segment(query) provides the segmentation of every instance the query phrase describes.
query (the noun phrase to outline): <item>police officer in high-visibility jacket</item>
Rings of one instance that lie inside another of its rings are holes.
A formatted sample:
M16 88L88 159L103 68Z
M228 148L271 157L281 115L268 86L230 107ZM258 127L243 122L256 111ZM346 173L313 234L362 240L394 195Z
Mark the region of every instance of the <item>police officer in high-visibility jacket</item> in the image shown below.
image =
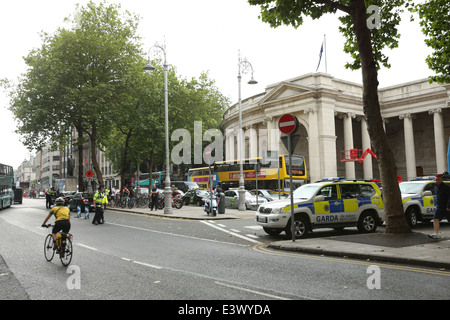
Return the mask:
M99 187L97 192L95 194L93 200L95 207L95 215L92 223L96 225L99 224L103 224L104 222L104 215L103 211L104 206L107 202L107 197L104 195L102 187Z
M109 190L105 188L103 192L103 196L106 197L106 202L104 202L104 210L106 209L106 205L109 203L108 199L110 191Z

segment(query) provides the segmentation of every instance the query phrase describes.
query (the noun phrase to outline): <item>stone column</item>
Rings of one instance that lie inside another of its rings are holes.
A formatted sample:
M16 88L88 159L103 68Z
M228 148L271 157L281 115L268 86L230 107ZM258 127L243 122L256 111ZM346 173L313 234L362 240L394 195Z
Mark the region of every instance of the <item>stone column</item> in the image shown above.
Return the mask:
M356 118L354 113L347 113L343 115L344 125L344 146L345 150L349 150L354 148L353 139L352 122L352 118ZM350 180L354 180L355 178L355 162L349 161L351 162L345 162L345 166L346 178Z
M249 138L249 158L254 158L258 157L258 141L257 132L254 126L252 125L247 127L248 134Z
M436 157L436 163L437 173L441 173L447 171L448 171L446 160L447 160L446 154L446 150L444 138L444 125L442 112L442 108L434 108L436 109L429 110L429 114L433 114L434 132L435 147Z
M236 130L232 129L226 129L225 136L226 134L226 160L234 160L235 158L235 144Z
M309 128L308 137L309 159L309 163L306 164L309 169L308 175L311 182L317 181L322 179L321 172L321 166L319 140L318 115L317 108L313 107L304 110L304 114L308 114L308 122Z
M404 125L404 131L405 153L405 157L407 173L407 180L413 180L416 176L416 166L415 149L414 144L413 121L413 115L409 113L398 116L399 119L403 119Z
M336 177L337 175L336 133L335 130L335 112L334 108L335 104L334 100L322 98L320 104L318 111L319 142L321 174L322 177Z
M369 148L371 147L370 138L367 129L367 122L364 116L361 119L361 129L362 145L363 153ZM373 178L372 155L368 154L366 158L364 159L363 164L364 179L367 180L373 179Z

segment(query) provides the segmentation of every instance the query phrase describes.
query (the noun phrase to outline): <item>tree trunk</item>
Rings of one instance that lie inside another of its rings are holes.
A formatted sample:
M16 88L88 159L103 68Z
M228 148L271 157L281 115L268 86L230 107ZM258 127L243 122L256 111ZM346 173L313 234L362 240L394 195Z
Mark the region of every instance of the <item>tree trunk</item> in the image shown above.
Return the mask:
M97 150L96 146L97 136L97 130L96 125L93 125L92 128L90 136L91 157L91 159L95 173L96 173L98 182L100 186L104 187L104 182L101 170L98 163L97 158Z
M78 179L77 177L78 183L78 191L83 192L85 191L84 179L83 152L83 146L84 148L82 141L83 141L82 137L83 133L81 127L76 127L76 130L78 135L77 144L76 142L78 149Z
M153 175L152 176L154 161L154 148L152 148L150 152L150 156L148 160L149 174L149 189L153 188L152 187Z
M386 233L398 234L405 233L410 233L411 229L407 223L403 209L400 190L398 185L397 176L397 169L393 153L389 145L383 125L378 97L378 85L376 64L373 56L370 31L367 27L366 22L366 10L363 0L354 0L352 3L352 15L354 22L354 26L361 62L361 66L363 82L363 103L364 111L367 121L367 126L372 145L377 156L383 191L383 200L385 209L386 225Z
M127 159L129 144L130 139L132 135L132 129L130 129L127 134L125 142L124 151L121 168L121 174L120 172L121 178L121 187L122 189L125 185L125 176Z

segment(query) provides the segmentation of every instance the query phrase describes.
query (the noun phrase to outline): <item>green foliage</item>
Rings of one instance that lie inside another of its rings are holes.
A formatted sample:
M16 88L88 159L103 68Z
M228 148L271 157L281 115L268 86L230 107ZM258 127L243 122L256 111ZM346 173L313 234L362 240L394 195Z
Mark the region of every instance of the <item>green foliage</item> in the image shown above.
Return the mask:
M450 37L449 33L450 29L450 2L447 0L430 0L423 4L418 5L414 8L419 14L421 27L423 32L427 38L425 42L428 46L434 50L432 54L427 57L426 61L430 69L436 72L438 75L431 76L429 81L434 81L440 83L450 83Z
M401 20L400 14L404 12L404 6L406 1L386 1L375 0L364 2L367 9L371 5L376 5L380 7L381 23L380 28L374 28L370 30L373 54L376 65L376 69L379 70L381 65L387 68L391 68L384 50L397 48L399 43L400 35L398 32L398 26ZM361 68L361 62L356 39L356 35L354 31L354 26L353 17L350 15L345 15L338 18L342 24L339 28L339 31L345 36L346 40L344 47L344 52L348 53L352 57L352 61L346 63L345 67L349 69L356 70Z
M126 84L122 80L133 70L133 66L141 59L141 53L136 34L137 23L134 17L127 13L122 17L118 12L119 6L101 3L97 6L91 1L87 7L78 8L76 29L68 30L60 27L52 36L42 32L42 47L31 51L25 59L28 69L22 77L16 90L12 93L11 110L19 123L17 132L23 135L27 147L39 149L47 142L63 145L74 127L81 133L91 133L94 126L99 133L107 133L110 127L110 109L121 108L121 99L127 92ZM80 143L84 143L84 136L80 135Z
M2 86L10 89L11 102L10 107L18 123L17 131L23 138L24 144L31 149L39 149L49 143L55 148L65 145L75 128L78 134L77 143L80 149L88 140L106 152L107 157L112 161L116 172L121 172L125 167L153 157L156 163L164 164L164 72L161 65L149 75L142 70L146 63L137 30L139 22L139 17L121 9L119 4L109 4L105 1L95 4L92 0L84 6L77 5L74 15L64 20L71 23L72 28L60 28L53 34L41 33L42 46L32 50L24 59L28 68L16 87L12 88L6 80L2 80ZM206 73L202 73L198 79L186 80L177 75L174 66L169 67L169 133L178 128L187 128L192 134L194 121L203 121L203 129L218 128L224 111L230 103L217 89Z

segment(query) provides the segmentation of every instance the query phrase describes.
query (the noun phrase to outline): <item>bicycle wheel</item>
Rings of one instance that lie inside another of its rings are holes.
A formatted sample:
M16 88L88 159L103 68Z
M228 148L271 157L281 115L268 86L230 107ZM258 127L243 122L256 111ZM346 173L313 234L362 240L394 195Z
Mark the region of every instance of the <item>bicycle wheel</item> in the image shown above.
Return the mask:
M53 238L51 234L48 234L45 240L44 247L44 254L47 261L51 261L53 259L55 252Z
M128 203L128 208L131 209L133 208L134 204L134 199L132 198L131 197Z
M127 204L126 199L125 198L121 200L121 206L120 204L121 208L125 208Z
M64 266L68 266L69 265L71 261L73 256L73 252L72 241L68 238L64 241L66 242L64 246L62 252L61 250L60 257L61 261Z

